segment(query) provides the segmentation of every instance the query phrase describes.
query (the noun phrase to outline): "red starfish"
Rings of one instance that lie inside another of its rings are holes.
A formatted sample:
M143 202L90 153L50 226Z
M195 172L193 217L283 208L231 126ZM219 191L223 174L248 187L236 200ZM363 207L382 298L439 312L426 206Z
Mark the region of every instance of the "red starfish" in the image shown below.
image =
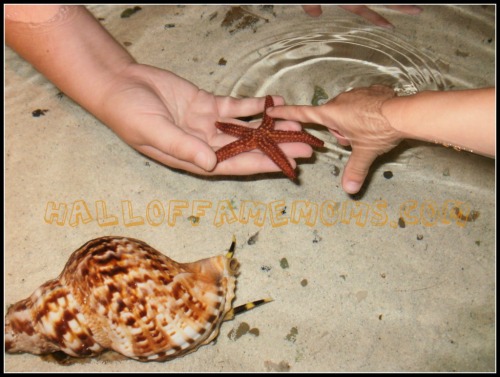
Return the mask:
M229 144L228 144L216 151L217 162L223 161L238 154L255 149L259 149L265 153L283 171L286 176L292 180L296 179L297 176L292 166L284 153L278 146L279 143L296 142L303 142L313 146L320 147L324 145L323 141L304 131L286 131L274 129L275 120L266 114L266 109L275 105L274 104L272 97L267 94L265 102L264 116L261 125L256 129L249 128L234 124L217 122L215 124L218 129L233 136L241 138Z

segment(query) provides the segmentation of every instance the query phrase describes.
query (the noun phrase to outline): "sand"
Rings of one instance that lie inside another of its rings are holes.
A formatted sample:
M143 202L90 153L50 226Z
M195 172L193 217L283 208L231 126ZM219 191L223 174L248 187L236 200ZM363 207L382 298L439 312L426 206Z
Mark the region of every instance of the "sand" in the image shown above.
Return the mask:
M124 235L142 239L177 261L188 262L225 252L234 233L238 242L236 256L241 264L235 304L271 296L275 301L223 323L217 342L201 347L197 352L165 363L143 363L131 360L104 362L97 359L64 367L29 354L5 355L4 370L10 372L122 372L409 371L495 371L495 160L426 143L405 142L374 164L367 189L355 201L341 190L340 179L348 154L322 129L313 129L326 140L328 147L300 165L300 184L294 184L280 174L235 178L206 178L168 169L136 152L100 122L64 95L6 46L5 93L5 279L4 308L29 295L41 284L59 274L70 254L88 240L105 235ZM334 6L326 6L322 18L310 19L299 6L247 7L258 16L255 23L221 26L231 6L148 6L125 20L119 16L128 6L93 6L89 7L119 42L125 45L138 61L175 72L206 90L222 95L248 95L233 92L227 78L242 70L246 55L275 42L274 32L299 31L310 26L327 28L346 20L371 29L366 22ZM495 9L490 6L425 6L421 16L407 16L376 7L397 26L395 31L383 31L397 36L427 56L439 69L447 90L495 85ZM292 79L281 80L278 86L254 89L260 96L268 92L286 95L287 101L305 102L305 97L290 96L294 88L312 87L312 76L319 73L312 69ZM253 202L267 207L264 219L246 219L243 215ZM100 226L97 219L100 210L116 218L116 225ZM208 206L197 224L190 217L200 205ZM146 216L156 207L166 218ZM47 110L44 115L32 116L34 110ZM59 209L59 223L50 215ZM328 217L332 207L340 217ZM178 208L180 217L167 216ZM463 219L453 215L459 206ZM319 75L327 82L330 71Z

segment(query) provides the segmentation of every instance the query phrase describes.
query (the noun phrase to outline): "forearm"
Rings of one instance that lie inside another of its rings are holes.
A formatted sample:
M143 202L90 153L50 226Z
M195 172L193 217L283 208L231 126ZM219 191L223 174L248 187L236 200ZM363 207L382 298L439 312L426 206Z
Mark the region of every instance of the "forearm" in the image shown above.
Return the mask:
M11 5L5 7L5 20L6 44L19 54L59 88L63 92L89 111L93 112L97 110L104 94L118 74L135 61L131 56L100 24L84 6L55 6L43 5L39 6Z
M495 156L495 88L440 92L434 91L428 91L409 96L395 97L386 101L382 107L382 113L393 127L399 131L407 138L423 140L452 146L489 156Z

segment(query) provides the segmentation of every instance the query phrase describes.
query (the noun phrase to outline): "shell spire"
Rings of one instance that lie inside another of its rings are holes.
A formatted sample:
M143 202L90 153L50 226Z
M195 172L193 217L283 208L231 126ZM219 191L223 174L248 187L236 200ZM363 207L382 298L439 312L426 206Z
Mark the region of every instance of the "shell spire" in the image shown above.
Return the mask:
M36 354L45 354L61 351L68 355L76 357L95 356L108 349L113 350L125 356L142 361L163 361L185 355L212 341L218 334L221 323L232 318L237 314L269 301L265 299L232 308L239 263L233 256L236 242L234 236L229 253L189 263L179 263L169 258L142 241L130 238L109 236L90 240L72 254L59 277L42 285L29 297L9 307L5 320L5 350L10 353L28 352Z

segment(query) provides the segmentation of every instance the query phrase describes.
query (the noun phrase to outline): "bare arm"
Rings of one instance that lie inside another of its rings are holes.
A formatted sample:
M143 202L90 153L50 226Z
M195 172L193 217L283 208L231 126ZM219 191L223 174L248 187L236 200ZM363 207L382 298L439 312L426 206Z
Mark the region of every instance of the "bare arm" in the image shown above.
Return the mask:
M382 107L382 113L389 122L391 126L401 132L405 138L418 139L455 147L491 157L495 156L495 88L490 88L441 92L433 91L428 91L409 96L395 97L385 101Z
M368 88L359 88L343 93L322 106L278 106L267 110L268 114L274 117L305 122L311 122L324 125L337 137L339 143L344 146L351 145L352 153L344 171L342 182L344 190L351 194L359 191L373 162L378 156L391 150L404 138L409 138L435 142L448 146L452 146L488 156L495 156L495 88L442 92L427 91L410 96L395 97L393 89L385 86L376 85Z
M135 61L126 50L120 46L84 6L45 5L41 6L7 5L5 9L6 25L6 43L59 88L63 92L91 112L98 116L102 98L118 74Z
M218 165L214 150L232 141L230 136L217 132L215 121L221 119L229 120L260 113L264 106L264 98L253 98L239 99L214 95L199 88L192 83L166 70L138 63L107 31L84 6L36 5L8 5L5 9L6 43L52 82L63 92L99 119L136 150L168 166L199 174L244 175L280 170L264 153L249 153ZM293 158L310 156L313 150L309 145L301 143L291 143L283 148L294 164ZM282 129L300 129L300 125L295 122L281 122ZM284 103L279 96L276 103Z

